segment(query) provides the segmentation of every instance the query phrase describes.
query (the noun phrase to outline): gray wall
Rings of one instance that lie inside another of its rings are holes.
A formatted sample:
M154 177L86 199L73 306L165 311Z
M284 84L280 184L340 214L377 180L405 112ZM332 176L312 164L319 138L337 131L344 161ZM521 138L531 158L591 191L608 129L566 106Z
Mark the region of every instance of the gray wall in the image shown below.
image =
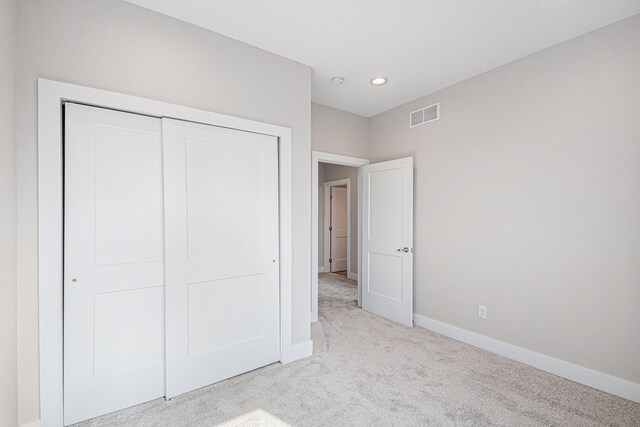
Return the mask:
M16 426L18 421L17 386L17 347L16 244L17 218L16 181L16 119L17 36L18 32L17 23L18 5L17 0L1 0L0 5L0 344L0 426Z
M316 103L311 103L311 138L312 150L355 157L368 158L369 152L369 120L358 115L339 110Z
M640 15L540 52L371 118L371 161L378 161L415 155L415 313L640 384L640 112ZM408 112L440 101L441 120L409 130ZM488 306L488 320L477 318L478 304Z
M358 242L357 236L358 224L358 200L357 196L358 180L358 168L332 164L319 163L320 174L319 181L319 202L318 207L319 211L318 215L319 231L319 266L324 266L324 242L322 225L324 224L324 214L325 210L324 201L324 188L323 183L347 178L351 178L350 193L350 216L351 268L350 273L358 274L358 264L357 260Z
M293 249L294 259L293 282L293 342L300 343L310 339L310 139L310 68L306 66L205 30L124 2L109 0L21 0L20 5L20 31L18 137L18 329L20 422L25 423L39 418L38 391L37 205L36 166L37 119L36 78L42 77L155 99L293 128Z

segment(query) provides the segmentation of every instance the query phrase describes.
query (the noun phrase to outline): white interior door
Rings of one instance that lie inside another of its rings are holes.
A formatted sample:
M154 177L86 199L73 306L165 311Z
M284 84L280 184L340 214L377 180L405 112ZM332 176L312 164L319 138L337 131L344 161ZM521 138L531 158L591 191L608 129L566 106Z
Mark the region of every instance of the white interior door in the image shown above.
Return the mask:
M70 424L164 396L164 298L162 158L161 124L160 119L67 103L65 109L64 324L64 423Z
M363 309L408 326L413 326L413 282L412 278L413 264L413 158L404 158L362 167L363 189L362 224L362 305Z
M348 230L347 205L347 188L341 187L331 187L330 206L331 206L330 215L330 234L331 238L330 261L330 272L338 272L347 270L347 234Z
M275 137L204 125L163 119L165 222L167 352L166 389L167 397L172 397L280 360L279 341L278 143Z

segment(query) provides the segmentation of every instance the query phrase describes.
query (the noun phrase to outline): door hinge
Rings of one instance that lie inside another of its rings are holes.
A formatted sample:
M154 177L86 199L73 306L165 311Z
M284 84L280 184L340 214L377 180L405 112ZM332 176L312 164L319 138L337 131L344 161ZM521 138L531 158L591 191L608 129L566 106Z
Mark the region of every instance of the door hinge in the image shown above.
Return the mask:
M329 262L332 263L332 259L330 257Z
M332 227L330 225L329 230L330 231L332 231Z
M332 197L334 196L330 195L330 199L334 198Z

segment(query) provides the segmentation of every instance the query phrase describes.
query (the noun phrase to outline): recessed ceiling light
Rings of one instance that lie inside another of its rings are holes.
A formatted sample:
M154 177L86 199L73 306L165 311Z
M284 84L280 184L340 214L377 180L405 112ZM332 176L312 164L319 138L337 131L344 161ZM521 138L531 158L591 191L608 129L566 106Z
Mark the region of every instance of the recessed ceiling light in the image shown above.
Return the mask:
M370 83L373 85L378 86L386 84L388 80L386 77L378 77L371 79Z
M335 86L339 86L343 84L345 81L346 80L342 77L334 77L330 79L331 83Z

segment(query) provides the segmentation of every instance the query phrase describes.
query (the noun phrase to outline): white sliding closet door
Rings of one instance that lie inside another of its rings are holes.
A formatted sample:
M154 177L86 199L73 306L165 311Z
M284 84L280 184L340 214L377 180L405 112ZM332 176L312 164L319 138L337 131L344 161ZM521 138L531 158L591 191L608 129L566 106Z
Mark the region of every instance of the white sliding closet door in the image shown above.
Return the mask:
M170 397L234 376L279 360L279 276L278 207L278 145L275 137L222 128L167 119L163 119L166 285L166 333L167 347L166 394Z
M64 328L64 423L70 424L160 397L164 396L164 328L162 146L160 119L68 103L65 108Z

